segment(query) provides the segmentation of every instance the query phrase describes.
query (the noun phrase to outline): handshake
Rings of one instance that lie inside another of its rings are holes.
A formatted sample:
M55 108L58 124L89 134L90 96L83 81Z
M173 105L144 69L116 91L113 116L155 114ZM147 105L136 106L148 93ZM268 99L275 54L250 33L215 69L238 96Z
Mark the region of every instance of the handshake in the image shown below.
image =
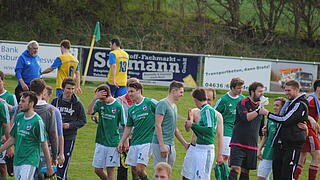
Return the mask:
M260 103L258 109L262 109L264 106L269 104L269 102L268 97L262 96L260 98Z
M263 96L261 96L260 99L260 103L258 109L259 109L258 113L264 115L266 115L267 116L269 112L269 111L264 108L264 106L269 104L269 101L267 97Z

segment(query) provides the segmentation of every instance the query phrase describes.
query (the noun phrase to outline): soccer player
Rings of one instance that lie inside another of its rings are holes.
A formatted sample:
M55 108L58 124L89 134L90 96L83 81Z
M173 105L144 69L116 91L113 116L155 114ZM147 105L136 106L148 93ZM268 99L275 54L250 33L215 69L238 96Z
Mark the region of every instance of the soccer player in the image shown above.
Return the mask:
M257 171L258 180L263 180L268 179L271 173L272 169L272 162L273 154L272 139L274 138L277 128L277 123L273 121L269 120L267 120L266 131L259 145L259 147L257 153L257 157L261 160L258 167L258 173ZM279 114L281 109L283 106L286 100L285 98L279 97L274 100L274 102L273 109L275 114ZM264 148L263 153L262 152L262 148Z
M57 172L57 179L67 180L67 176L68 166L71 159L72 153L74 146L78 129L82 127L86 124L86 114L82 103L74 93L76 85L76 82L71 78L67 78L62 81L63 94L53 99L52 104L59 109L62 116L63 125L64 145L64 154L65 160L63 165L59 164Z
M128 178L127 172L128 170L127 166L125 164L125 158L127 157L127 153L129 146L130 145L125 145L125 147L127 147L120 155L121 160L120 163L120 167L118 168L117 175L117 180L127 180ZM134 103L133 100L131 100L127 92L126 94L117 98L117 99L122 105L124 109L126 120L128 116L128 110L130 106ZM139 83L139 80L136 78L131 78L127 80L126 88L127 87L132 83ZM120 125L119 127L120 137L122 137L124 129L124 126ZM132 176L133 177L138 177L137 172L132 169L131 168Z
M51 104L49 104L50 106L54 111L56 122L57 127L58 141L59 145L58 158L58 163L59 165L64 163L65 158L64 155L64 141L62 125L62 117L60 111L56 107ZM51 86L47 85L46 86L43 96L43 100L47 102L45 103L49 103L50 98L51 100L53 90Z
M210 178L213 163L215 154L214 149L214 138L217 133L218 140L218 149L217 164L223 164L222 151L223 143L222 145L223 137L223 123L222 119L218 118L216 112L207 102L206 90L202 88L197 88L192 92L192 96L196 105L200 110L200 119L198 123L194 123L192 119L185 121L185 127L188 132L191 128L197 137L192 160L192 164L190 169L192 173L189 177L184 177L184 179L198 179L209 180Z
M234 124L236 117L236 107L239 101L245 98L246 97L241 94L242 93L244 82L242 79L238 78L233 78L230 83L230 91L225 94L222 96L220 98L216 103L214 107L217 111L221 113L223 117L224 132L223 137L223 153L222 151L224 162L228 163L229 158L230 154L230 148L229 146L232 135L232 131L234 126Z
M21 96L20 93L24 91L28 91L30 86L30 82L34 79L36 78L40 78L41 69L40 64L40 57L38 56L38 52L39 46L37 41L31 40L27 45L27 50L26 50L19 56L15 69L15 75L18 80L18 84L16 88L15 89L15 94L19 103L20 99Z
M161 162L156 165L155 170L154 180L169 180L171 179L171 175L172 171L171 167L168 163L162 162Z
M111 95L116 98L116 97L121 96L127 93L126 85L127 81L127 77L128 67L129 56L124 50L120 49L121 45L121 43L119 39L112 39L110 42L110 47L112 51L109 54L109 63L110 67L107 79L107 83L109 86L111 91Z
M264 88L263 84L258 82L254 82L249 85L249 97L243 99L237 104L236 111L236 117L235 124L233 129L232 136L230 143L231 150L230 155L230 162L231 170L229 176L229 180L236 180L241 169L240 179L249 179L249 170L253 170L256 169L257 159L257 155L258 145L257 147L260 124L264 119L263 115L259 114L260 97L263 96Z
M193 164L189 162L191 162L193 161L194 153L197 153L196 149L195 151L196 141L196 136L193 132L191 142L187 150L182 167L182 171L181 174L184 180L192 179L193 175ZM190 120L194 122L194 123L198 123L200 119L200 110L199 108L195 108L193 109L189 109L188 114L188 120ZM207 98L207 102L211 107L214 101L216 97L216 93L215 89L211 88L207 88L205 89ZM223 122L222 114L215 110L215 112L219 121ZM221 140L219 143L223 143Z
M145 97L142 96L143 90L142 84L138 83L132 83L128 85L128 92L129 96L135 103L129 107L128 113L128 117L125 129L122 137L118 146L118 151L122 152L124 148L124 144L133 129L130 147L126 160L126 164L131 166L138 173L138 177L132 178L135 180L140 178L142 180L147 180L148 178L147 173L144 171L148 163L151 150L151 144L154 132L155 120L155 110L157 102L156 100Z
M119 127L120 124L124 126L125 114L122 106L116 99L111 96L110 89L106 83L97 87L95 91L95 95L92 100L88 107L88 114L93 115L98 112L99 118L96 136L96 147L92 164L95 168L95 172L101 180L114 180L114 167L120 167L120 156L117 150L118 145L120 140ZM103 171L103 167L107 169L107 174Z
M10 138L9 137L10 127L10 119L9 110L5 102L0 101L0 133L5 135L6 139ZM6 166L4 158L6 154L6 151L5 151L1 153L0 152L1 157L0 158L1 158L0 162L1 164L0 179L6 179ZM0 143L1 147L2 145L2 140ZM11 153L11 157L13 155L12 151Z
M0 73L0 99L4 100L7 103L12 106L16 106L18 105L17 100L15 95L8 91L4 88L5 80L5 76L3 72L1 70ZM13 113L10 113L10 122L13 122L11 121L13 117Z
M34 110L42 119L45 125L45 128L46 136L48 139L48 144L51 156L52 161L54 162L57 160L58 148L58 139L56 127L56 121L54 111L49 104L48 104L43 100L42 100L45 88L46 85L44 80L39 78L35 78L37 79L32 80L30 84L30 90L36 93L37 99L37 103L34 109ZM41 168L45 167L46 163L44 157L44 155L42 151L40 151L40 162L39 166L36 171L35 175L35 179L44 179L43 175L40 171Z
M16 106L18 105L17 102L15 95L11 93L4 88L5 80L5 76L3 72L1 70L0 73L0 101L6 102L8 104L12 106ZM5 160L4 161L5 156L7 156L11 158L13 156L13 152L11 148L7 149L9 150L3 152L0 156L0 179L6 177L6 174L7 170ZM13 122L13 117L14 113L13 112L9 112L10 116L10 121L12 125ZM4 129L2 129L2 133L0 133L1 136L5 135ZM6 140L5 136L4 139L5 140ZM10 130L10 127L9 128Z
M63 93L62 81L66 78L69 77L74 78L74 74L76 78L76 93L81 94L82 94L82 91L80 85L80 67L79 62L70 52L71 44L69 40L62 40L60 44L61 55L56 58L51 66L42 72L41 74L44 74L52 72L53 70L58 68L57 74L56 87L56 96L58 96Z
M298 162L301 148L305 142L307 133L305 129L300 129L298 126L299 123L302 123L308 120L308 112L307 101L304 94L300 94L300 83L294 80L289 80L291 81L286 82L284 91L288 98L281 111L279 115L274 114L269 112L263 108L260 111L260 113L267 116L267 118L276 122L280 123L277 129L276 135L272 141L274 149L272 166L273 176L273 180L293 179L295 169Z
M308 106L309 117L309 121L307 121L308 133L306 140L301 150L299 161L297 167L295 171L294 178L297 180L302 172L303 167L306 160L307 154L308 153L312 154L311 155L312 159L311 163L309 167L309 175L308 179L311 180L315 180L317 176L319 165L320 167L320 150L319 129L319 125L317 124L320 114L320 100L319 102L320 94L320 81L319 79L314 82L313 86L314 90L314 94L312 94L308 95L307 99L309 103ZM316 126L314 128L311 123L311 121L314 121Z
M154 133L152 148L154 160L154 167L160 162L166 162L173 167L174 162L176 157L176 153L174 145L174 136L178 137L177 138L186 149L188 148L189 144L185 141L176 125L178 115L178 111L177 107L175 103L183 96L184 92L183 84L176 81L172 81L169 87L169 93L167 97L159 101L157 105L156 112L156 116L155 135Z
M50 178L54 173L54 172L51 166L51 158L46 139L45 126L41 118L34 110L34 108L37 103L37 98L35 92L27 91L22 93L21 100L19 104L20 108L20 112L15 118L14 124L10 132L10 136L4 145L0 148L0 152L2 152L6 149L10 147L14 144L15 145L14 152L14 175L16 179L23 180L28 180L33 179L34 174L36 169L39 165L40 157L40 147L42 147L45 157L48 170L46 173Z

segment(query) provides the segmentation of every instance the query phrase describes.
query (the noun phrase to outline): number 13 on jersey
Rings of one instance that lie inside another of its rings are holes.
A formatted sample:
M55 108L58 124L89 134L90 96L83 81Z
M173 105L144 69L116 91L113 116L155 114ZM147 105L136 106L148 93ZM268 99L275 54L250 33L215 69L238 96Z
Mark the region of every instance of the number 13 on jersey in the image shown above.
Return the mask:
M127 62L125 61L120 61L119 73L120 72L126 72L127 70Z

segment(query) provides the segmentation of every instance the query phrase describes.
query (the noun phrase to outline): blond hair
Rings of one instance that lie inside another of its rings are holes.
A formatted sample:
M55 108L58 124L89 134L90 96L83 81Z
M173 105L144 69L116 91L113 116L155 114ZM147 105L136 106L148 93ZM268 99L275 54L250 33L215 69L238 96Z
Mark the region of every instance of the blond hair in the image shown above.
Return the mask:
M166 171L169 178L171 177L172 170L171 166L167 163L163 162L160 162L156 165L155 170L157 172L162 171L162 170Z

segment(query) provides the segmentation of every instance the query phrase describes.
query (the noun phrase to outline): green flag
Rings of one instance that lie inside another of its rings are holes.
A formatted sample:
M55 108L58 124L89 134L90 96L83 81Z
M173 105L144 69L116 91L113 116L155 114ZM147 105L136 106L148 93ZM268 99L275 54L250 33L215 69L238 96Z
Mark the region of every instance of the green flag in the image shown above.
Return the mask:
M94 34L96 37L96 42L97 42L101 39L100 34L100 24L101 23L97 22L95 27Z

